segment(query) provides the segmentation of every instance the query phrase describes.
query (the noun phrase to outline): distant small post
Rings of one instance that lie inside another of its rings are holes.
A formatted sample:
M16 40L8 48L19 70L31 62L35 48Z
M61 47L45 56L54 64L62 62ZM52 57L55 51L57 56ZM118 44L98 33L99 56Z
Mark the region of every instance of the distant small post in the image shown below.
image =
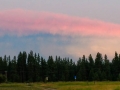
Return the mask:
M45 80L46 83L48 81L48 77L46 77Z
M76 76L74 76L75 82L76 80Z
M7 71L5 71L6 81L7 83Z

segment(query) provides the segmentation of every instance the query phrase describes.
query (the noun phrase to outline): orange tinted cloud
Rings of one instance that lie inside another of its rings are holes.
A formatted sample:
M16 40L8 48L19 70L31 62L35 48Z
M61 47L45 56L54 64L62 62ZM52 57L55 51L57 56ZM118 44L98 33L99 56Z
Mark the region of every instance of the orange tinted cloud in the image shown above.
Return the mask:
M7 34L14 35L18 35L22 36L23 35L27 35L40 33L44 33L57 34L62 35L79 36L105 36L110 37L108 36L116 37L120 37L120 24L115 24L107 22L105 22L98 20L94 20L86 18L75 17L62 14L59 14L47 12L41 12L18 9L14 9L16 10L12 10L0 11L0 34L3 35Z

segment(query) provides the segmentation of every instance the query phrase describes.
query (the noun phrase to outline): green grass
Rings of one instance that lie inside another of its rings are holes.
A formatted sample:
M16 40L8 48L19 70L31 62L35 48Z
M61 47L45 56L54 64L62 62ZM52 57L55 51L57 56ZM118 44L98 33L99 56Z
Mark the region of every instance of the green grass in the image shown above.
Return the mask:
M42 87L38 87L40 86L36 83L32 84L34 83L29 84L25 83L3 83L5 84L0 84L0 90L43 90Z
M51 89L58 90L120 90L120 82L111 82L105 81L107 82L95 82L95 85L94 82L56 82L40 83L29 83L31 84L23 83L4 83L0 84L0 90L47 90L48 87L50 89L48 90L53 90Z

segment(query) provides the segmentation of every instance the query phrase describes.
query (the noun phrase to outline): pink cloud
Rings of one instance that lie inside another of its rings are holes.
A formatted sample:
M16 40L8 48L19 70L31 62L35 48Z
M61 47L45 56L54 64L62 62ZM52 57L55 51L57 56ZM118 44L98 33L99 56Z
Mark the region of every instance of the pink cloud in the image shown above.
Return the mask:
M120 37L120 24L116 24L102 21L98 20L94 20L86 18L75 17L62 14L58 14L49 12L41 12L18 9L14 9L16 10L12 10L0 11L0 35L10 34L11 35L18 35L22 36L23 35L27 35L39 33L47 33L54 34L79 36L79 35L84 36L105 36Z

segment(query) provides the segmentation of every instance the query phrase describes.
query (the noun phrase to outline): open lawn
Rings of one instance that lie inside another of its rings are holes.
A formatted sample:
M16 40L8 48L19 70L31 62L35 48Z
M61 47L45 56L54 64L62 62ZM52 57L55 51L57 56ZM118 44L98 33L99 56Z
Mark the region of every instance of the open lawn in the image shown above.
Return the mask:
M30 84L24 83L4 83L0 84L0 90L120 90L120 82L95 82L95 85L94 82L49 82L47 83L28 83Z

